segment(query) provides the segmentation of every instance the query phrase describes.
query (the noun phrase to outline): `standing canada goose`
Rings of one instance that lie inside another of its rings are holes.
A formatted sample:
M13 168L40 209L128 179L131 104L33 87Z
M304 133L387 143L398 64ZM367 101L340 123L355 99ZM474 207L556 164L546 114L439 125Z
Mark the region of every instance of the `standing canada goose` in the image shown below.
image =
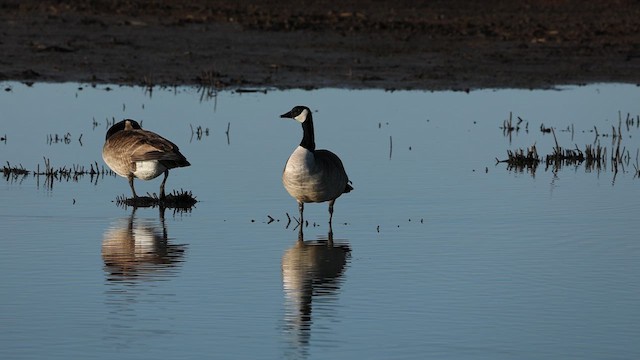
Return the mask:
M165 184L168 176L169 170L173 168L191 166L186 158L181 154L177 145L153 132L142 129L138 122L130 119L126 119L115 124L108 130L103 148L102 155L105 162L111 169L119 175L128 179L134 199L138 199L133 184L134 177L144 180L152 180L164 172L164 178L160 187L160 199L165 199Z
M328 150L315 150L313 121L311 110L305 106L296 106L291 110L280 117L294 119L302 124L303 132L303 138L299 145L290 156L285 166L282 177L283 184L288 193L297 200L300 214L300 223L303 219L304 203L329 201L329 211L330 215L329 224L331 225L335 200L344 193L350 192L353 188L350 184L342 162L337 155Z

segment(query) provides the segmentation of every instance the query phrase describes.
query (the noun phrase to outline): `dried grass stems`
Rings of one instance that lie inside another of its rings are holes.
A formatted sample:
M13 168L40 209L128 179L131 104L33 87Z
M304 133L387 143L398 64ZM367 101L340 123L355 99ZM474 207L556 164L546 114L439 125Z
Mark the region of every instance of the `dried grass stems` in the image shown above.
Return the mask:
M550 168L555 172L564 166L578 166L584 163L586 172L606 170L609 165L614 175L620 171L624 172L629 166L632 158L628 149L622 145L622 130L624 125L628 131L633 127L640 128L640 116L633 117L628 114L626 119L622 121L622 116L619 112L619 119L618 126L612 126L611 133L602 133L594 126L595 139L593 144L586 144L583 151L576 144L574 148L564 148L559 144L554 128L541 125L540 129L542 133L552 133L555 145L552 152L542 158L538 154L535 144L526 149L507 150L508 159L502 160L496 159L496 163L507 163L508 169L522 172L526 170L534 176L538 165L544 160L546 170ZM640 148L636 154L636 164L634 164L634 177L640 178ZM503 132L517 131L517 127L512 126L511 118L505 121L502 126ZM612 138L612 146L610 150L601 145L600 138ZM567 131L574 132L572 125Z
M6 181L14 182L18 181L21 182L30 175L36 178L39 184L41 177L44 177L44 183L48 188L52 188L55 182L70 181L77 182L85 176L89 176L91 182L97 184L98 179L107 176L117 176L113 171L103 166L99 166L97 161L87 167L81 165L77 165L57 167L51 165L50 159L44 157L44 169L38 164L36 170L27 170L22 164L16 165L12 165L8 162L3 166L2 171L4 177Z
M175 190L166 195L164 199L160 199L156 193L151 194L147 193L147 196L139 196L136 198L128 198L123 195L116 198L116 204L124 208L131 207L135 208L144 207L154 207L174 209L177 212L190 212L197 202L197 200L191 191L187 191L180 189L179 191Z
M47 144L50 145L54 144L63 143L67 145L71 143L72 139L72 135L68 132L67 133L62 135L56 134L49 134L47 137ZM81 140L82 134L79 139L80 144L82 144Z
M524 131L528 133L528 127L529 123L518 116L517 118L517 122L514 126L513 121L513 115L511 111L509 114L509 119L503 121L503 125L499 128L502 130L505 137L509 137L510 143L512 139L512 135L515 131L516 135L520 131L522 122L524 125Z
M505 160L500 160L496 158L496 163L507 163L508 170L513 170L517 171L522 172L526 170L535 176L535 172L541 160L538 154L537 149L535 144L528 148L527 148L526 152L522 148L514 151L510 150L507 150L508 158Z
M209 71L202 71L200 76L196 76L197 90L200 95L200 102L207 101L213 99L217 99L218 90L225 87L230 84L222 79L223 75L213 70Z
M285 230L286 229L292 228L292 230L297 230L302 227L302 228L311 226L312 227L317 227L322 226L315 222L309 222L308 220L304 220L302 223L299 218L294 217L290 216L288 212L286 212L285 215L287 219L285 226ZM276 218L270 215L267 215L267 220L262 223L268 224L277 223L281 222L279 218ZM254 223L257 221L253 218L250 222Z
M210 131L208 127L204 128L203 127L199 125L194 129L193 125L189 123L191 131L191 135L190 142L192 142L195 136L196 140L200 141L203 137L204 136L208 137L210 133Z
M640 164L638 158L639 160L640 154L640 149L637 149L636 154L636 163L633 165L635 170L634 174L634 178L640 178Z

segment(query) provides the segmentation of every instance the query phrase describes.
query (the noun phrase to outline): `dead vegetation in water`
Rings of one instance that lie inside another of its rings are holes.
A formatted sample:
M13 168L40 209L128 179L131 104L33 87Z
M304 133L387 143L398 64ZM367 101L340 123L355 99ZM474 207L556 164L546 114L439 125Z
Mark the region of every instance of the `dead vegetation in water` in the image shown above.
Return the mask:
M72 139L72 135L68 132L62 135L56 134L49 134L47 137L47 144L50 145L61 143L65 144L67 145L71 143Z
M575 149L562 148L558 143L554 128L551 128L551 132L553 136L555 143L552 153L547 155L545 158L546 165L547 167L552 166L556 169L560 168L564 165L577 165L582 163L585 159L584 153L576 146Z
M516 124L514 126L513 119L513 115L511 111L509 114L509 119L503 120L503 124L500 128L502 131L504 136L509 138L509 142L511 143L513 133L517 134L521 129L521 126L524 122L524 129L525 133L528 133L528 129L529 123L518 116Z
M514 151L510 150L507 150L508 159L504 160L500 160L496 158L496 163L507 163L508 170L516 170L522 172L526 170L527 171L534 175L536 170L538 166L541 161L537 151L536 145L534 144L526 150L518 149Z
M44 167L38 164L35 170L28 170L21 164L13 165L8 162L1 168L4 179L11 183L21 183L26 179L31 177L36 179L39 188L41 180L47 189L52 189L55 183L72 181L77 182L86 177L95 185L97 185L98 180L107 176L117 176L117 174L105 166L101 166L96 162L87 166L78 165L55 167L52 165L50 159L44 157ZM159 207L175 209L182 212L189 211L197 202L191 191L186 191L182 189L178 191L174 190L165 197L165 199L160 199L155 193L140 197L136 199L120 196L116 198L116 203L121 206L126 207Z
M207 101L213 99L217 100L217 96L220 89L230 84L223 80L224 75L214 70L210 70L208 71L202 71L200 75L196 77L197 90L200 95L200 102Z
M143 208L154 207L174 209L179 212L190 212L198 201L193 195L191 191L187 191L180 189L179 191L175 190L166 195L164 199L159 198L156 193L151 194L147 193L147 196L139 196L136 198L128 198L123 195L116 197L116 204L124 208L130 207L137 208L145 207Z
M322 226L315 222L310 222L307 220L300 221L300 219L290 215L287 211L285 214L286 218L286 224L284 220L281 222L285 223L285 229L289 229L290 227L295 230L301 227L317 227ZM273 216L267 214L267 219L261 223L269 224L276 223L280 223L281 221L280 219ZM251 223L255 223L259 221L254 219L251 219ZM347 223L344 224L347 225Z
M550 169L556 172L564 166L572 166L576 168L583 164L587 172L594 172L606 171L609 166L614 176L619 172L626 172L631 162L631 155L629 150L622 146L623 132L623 125L626 126L627 132L633 127L640 128L640 116L634 117L628 114L625 121L619 113L618 126L612 126L610 133L600 133L595 125L592 131L595 135L594 144L586 144L582 150L577 144L570 148L563 147L559 144L554 128L541 125L540 129L543 134L550 133L553 137L555 144L551 152L543 157L539 156L535 144L527 149L507 150L507 159L502 160L496 159L496 163L506 163L509 171L530 172L534 177L537 167L543 162L546 170ZM640 149L637 150L634 177L640 177ZM601 144L600 138L611 138L611 148L609 149ZM561 131L571 132L573 139L574 127L572 125ZM511 124L507 121L507 129L512 128Z
M194 129L193 125L189 124L191 131L191 135L190 142L192 142L194 138L195 137L198 141L202 140L203 136L209 137L210 131L208 127L203 128L203 127L199 125Z
M640 178L640 164L638 158L639 160L640 154L640 149L637 149L636 156L636 163L632 166L634 166L634 178Z
M10 182L21 182L30 176L35 177L39 186L41 178L47 188L53 188L54 183L65 181L67 182L72 181L77 182L88 176L91 182L97 184L98 179L107 176L117 176L113 171L103 166L99 166L96 161L88 166L76 165L57 167L52 166L50 160L45 157L43 167L38 163L36 170L27 170L22 164L16 165L11 165L8 161L2 168L3 177Z

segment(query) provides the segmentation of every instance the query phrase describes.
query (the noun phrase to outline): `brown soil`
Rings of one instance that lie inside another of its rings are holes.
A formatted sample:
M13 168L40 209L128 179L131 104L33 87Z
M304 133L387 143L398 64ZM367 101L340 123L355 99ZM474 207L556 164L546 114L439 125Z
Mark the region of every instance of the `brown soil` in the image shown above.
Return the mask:
M155 0L40 1L0 0L0 80L107 83L143 85L197 85L220 88L317 88L322 87L398 89L459 90L493 87L543 88L557 85L596 82L640 83L640 2L629 0L610 1L594 0L546 0L482 1L442 0L421 2L404 0L291 1Z

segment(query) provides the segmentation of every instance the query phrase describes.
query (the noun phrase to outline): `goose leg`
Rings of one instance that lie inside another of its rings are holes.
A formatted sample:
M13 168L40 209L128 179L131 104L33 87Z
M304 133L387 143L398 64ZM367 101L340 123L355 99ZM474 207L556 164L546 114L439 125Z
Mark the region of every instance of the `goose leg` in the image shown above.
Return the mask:
M137 195L135 191L134 184L134 178L132 174L129 174L128 177L129 184L131 188L133 194L133 198L136 199L137 199Z
M333 212L333 208L335 201L335 199L334 199L329 202L329 212L330 216L329 223L331 227L332 222Z
M303 219L304 203L300 201L299 200L298 204L300 216L300 225L302 228L304 220Z
M161 184L160 189L160 199L163 200L165 199L165 184L167 180L169 171L167 170L165 170L164 174L164 178Z

